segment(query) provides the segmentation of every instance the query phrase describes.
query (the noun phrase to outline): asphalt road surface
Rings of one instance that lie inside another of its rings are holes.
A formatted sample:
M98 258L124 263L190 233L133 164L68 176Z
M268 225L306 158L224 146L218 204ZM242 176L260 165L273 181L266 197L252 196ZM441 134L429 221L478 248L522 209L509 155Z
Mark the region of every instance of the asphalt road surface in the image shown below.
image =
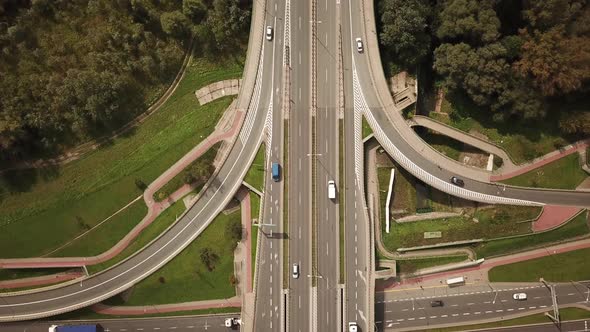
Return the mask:
M42 321L10 323L0 324L0 332L47 332L50 324L62 325L82 323L92 324L97 323L101 325L105 332L137 332L141 331L148 332L185 332L204 331L213 332L220 331L226 332L229 330L224 325L225 319L230 317L239 318L239 315L216 315L212 316L198 316L176 317L147 318L137 319L114 319L78 322L48 322Z
M272 49L272 52L265 52L265 69L270 76L264 78L263 88L272 92L272 96L267 105L272 118L271 128L267 128L270 146L267 155L265 169L269 170L265 174L264 208L259 235L260 240L259 257L259 263L256 267L257 278L254 326L254 331L274 330L278 329L281 323L281 316L283 308L281 295L282 287L282 256L281 252L282 230L282 199L283 181L275 182L272 178L271 166L274 161L282 165L283 121L282 113L283 99L283 76L284 72L283 61L285 41L285 4L281 1L267 1L265 11L265 26L273 27L273 37L271 41L265 40L265 49Z
M289 267L289 331L312 331L311 277L312 273L311 249L312 245L311 222L311 152L311 42L311 3L307 1L300 1L292 0L290 4L291 18L291 36L290 87L291 101L289 119L288 160L288 178L286 179L288 187ZM291 277L292 267L295 263L299 266L299 279Z
M354 64L366 55L357 52L354 40L360 36L354 23L360 8L359 1L341 1L342 52L343 60L344 92L345 107L344 134L345 189L341 190L345 195L345 312L344 323L356 322L361 331L370 331L368 316L372 314L367 294L372 291L367 282L367 272L371 267L369 260L369 243L367 243L369 229L369 225L363 210L365 195L364 191L361 187L356 169L362 170L364 164L356 165L355 160L355 145L360 144L360 132L355 132L355 126L363 125L359 121L355 124L355 98L357 106L360 97L358 89L355 96L353 75L355 70ZM365 175L361 172L361 176Z
M552 301L549 289L541 284L527 284L517 285L505 285L497 286L493 284L480 286L441 287L395 292L381 292L376 294L376 324L380 330L408 328L421 328L441 324L461 323L486 319L505 319L512 314L535 311L552 311ZM562 305L577 303L588 305L589 294L587 286L577 283L556 284L557 304ZM527 293L527 300L521 301L513 299L513 294L522 292ZM431 301L438 300L443 301L443 307L431 307Z
M339 193L339 144L338 69L339 45L337 14L340 6L335 1L317 0L317 32L315 37L317 44L317 72L316 76L317 90L317 103L315 136L316 140L316 204L317 222L316 226L317 236L316 252L317 262L317 331L337 331L341 325L339 274L339 195L334 199L329 199L327 185L330 180L335 181Z
M254 158L262 136L262 131L267 112L267 106L272 90L267 87L260 90L259 98L253 98L241 131L226 161L203 195L178 221L173 227L146 248L126 261L100 274L95 275L79 283L51 290L16 296L0 296L0 322L38 318L74 310L100 301L123 291L151 274L183 250L190 242L200 234L235 194L248 168ZM257 80L269 84L271 73L262 65ZM273 48L267 46L262 57L267 64L272 58ZM261 34L258 38L265 38Z

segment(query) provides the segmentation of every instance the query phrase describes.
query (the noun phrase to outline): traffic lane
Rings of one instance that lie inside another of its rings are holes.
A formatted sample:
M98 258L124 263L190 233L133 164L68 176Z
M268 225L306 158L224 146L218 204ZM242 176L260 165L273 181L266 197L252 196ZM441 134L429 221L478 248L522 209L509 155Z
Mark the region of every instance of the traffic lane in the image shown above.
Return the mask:
M440 296L425 299L421 298L397 301L387 301L376 304L376 322L384 327L391 327L404 328L440 324L446 324L459 321L463 322L482 319L502 318L518 313L536 310L552 310L552 300L548 289L541 287L527 291L527 300L513 300L513 294L521 292L503 291L470 295L444 297ZM574 286L567 286L560 289L556 288L557 302L561 305L577 303L586 303L587 295L582 292L576 291ZM431 301L439 300L443 302L443 307L431 307Z
M131 319L107 319L92 321L80 321L72 322L64 321L54 322L38 321L0 324L0 332L14 332L18 331L29 332L47 332L50 325L71 324L99 324L103 327L105 332L146 331L155 331L160 330L177 331L181 332L188 331L228 331L224 324L226 318L239 318L239 312L233 315L229 314L220 315L202 316L170 317Z
M311 59L310 50L310 7L308 1L291 1L291 96L289 142L289 177L288 182L289 198L289 234L291 241L289 241L289 270L294 263L299 265L299 279L290 278L289 286L290 290L289 319L291 331L308 331L311 326L310 318L311 302L310 296L311 288L311 279L306 276L311 273L311 203L310 199L311 177L311 160L308 155L311 151L310 130L311 126L310 109L310 63Z

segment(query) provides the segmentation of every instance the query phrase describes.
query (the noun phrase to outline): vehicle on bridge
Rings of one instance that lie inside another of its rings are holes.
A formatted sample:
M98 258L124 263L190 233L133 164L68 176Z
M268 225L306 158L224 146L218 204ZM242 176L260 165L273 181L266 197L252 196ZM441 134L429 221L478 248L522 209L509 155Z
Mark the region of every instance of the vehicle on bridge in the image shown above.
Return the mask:
M451 183L460 187L463 187L464 185L464 181L462 179L455 176L454 176L452 177L451 178Z

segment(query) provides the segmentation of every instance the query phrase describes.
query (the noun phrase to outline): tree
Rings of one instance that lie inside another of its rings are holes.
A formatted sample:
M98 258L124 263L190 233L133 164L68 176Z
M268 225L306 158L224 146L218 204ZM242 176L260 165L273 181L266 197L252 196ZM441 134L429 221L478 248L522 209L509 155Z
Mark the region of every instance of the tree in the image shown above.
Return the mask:
M221 50L236 46L239 39L238 37L247 34L250 15L249 11L241 9L239 0L213 0L213 9L208 11L207 25L208 25L214 36L218 48Z
M207 8L201 0L183 0L183 12L185 16L189 18L192 22L196 24L200 24L206 17L207 13Z
M200 257L201 261L211 273L215 267L215 264L219 258L217 254L210 248L206 247L201 250Z
M576 111L574 112L563 112L559 121L559 127L563 133L571 135L578 135L581 137L586 137L590 135L590 111Z
M380 2L379 12L381 16L382 28L380 35L380 42L394 53L394 58L408 66L414 66L422 60L430 51L430 36L427 30L429 16L431 15L431 10L428 4L422 0L385 0Z
M226 233L229 234L232 243L236 243L242 239L242 227L240 219L236 218L232 218L229 222L226 227Z
M521 54L521 59L514 64L515 70L524 77L530 76L543 94L549 96L568 93L578 90L584 81L590 79L590 38L583 36L573 36L569 37L565 35L565 28L560 25L545 32L535 31L531 34L526 30L521 30L521 36L524 41Z
M161 26L163 31L167 34L174 37L181 37L185 35L188 31L188 25L187 18L179 11L174 11L168 12L162 14L160 18Z
M499 32L500 22L494 10L492 1L464 0L451 0L446 2L440 16L440 24L436 32L438 38L446 40L461 40L473 45L489 43L495 41L499 36Z
M559 25L565 25L575 17L581 10L585 4L586 0L545 0L541 1L531 0L525 0L525 10L523 10L523 16L528 21L530 26L536 30L545 31Z

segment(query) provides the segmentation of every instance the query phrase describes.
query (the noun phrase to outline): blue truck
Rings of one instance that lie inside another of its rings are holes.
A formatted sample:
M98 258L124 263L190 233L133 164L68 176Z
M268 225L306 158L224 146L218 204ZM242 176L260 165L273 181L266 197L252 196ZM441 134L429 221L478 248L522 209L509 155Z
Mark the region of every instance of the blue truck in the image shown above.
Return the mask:
M97 332L102 331L99 325L95 324L77 324L75 325L52 325L50 326L48 331L51 332Z
M279 163L273 162L272 165L272 177L275 182L281 181L280 180L280 167Z

